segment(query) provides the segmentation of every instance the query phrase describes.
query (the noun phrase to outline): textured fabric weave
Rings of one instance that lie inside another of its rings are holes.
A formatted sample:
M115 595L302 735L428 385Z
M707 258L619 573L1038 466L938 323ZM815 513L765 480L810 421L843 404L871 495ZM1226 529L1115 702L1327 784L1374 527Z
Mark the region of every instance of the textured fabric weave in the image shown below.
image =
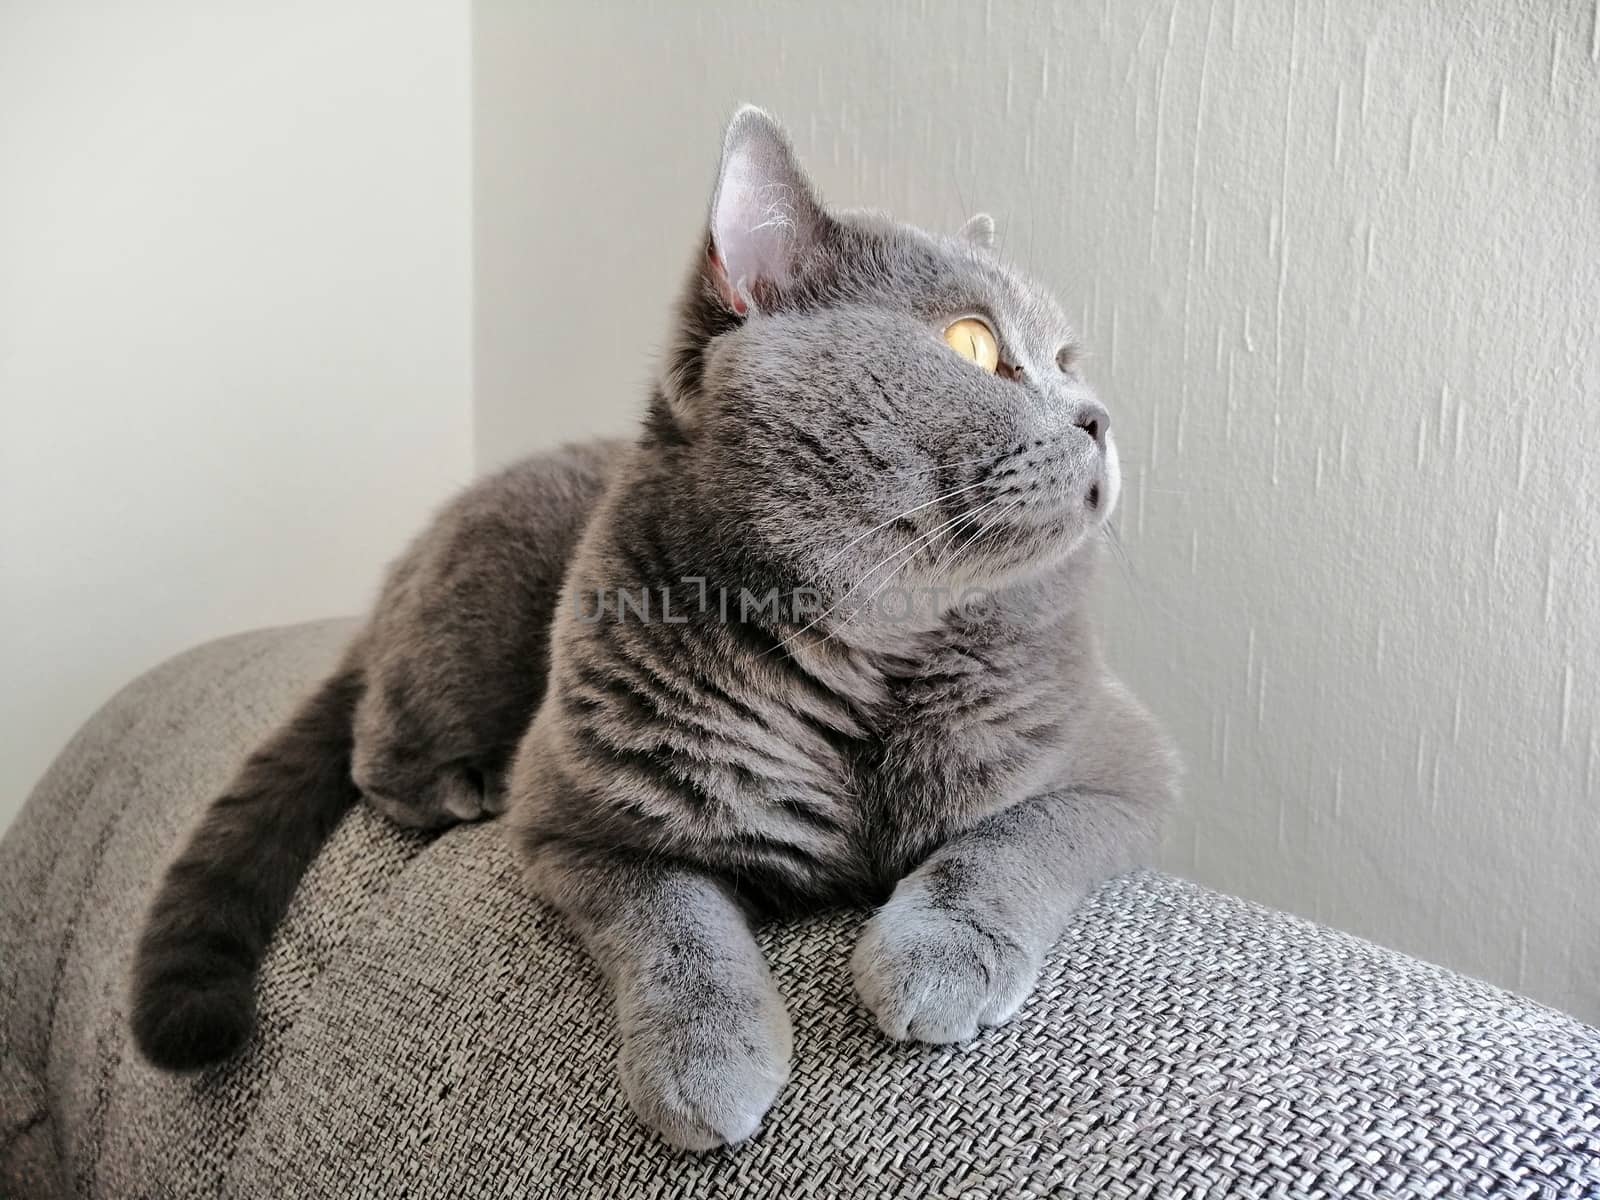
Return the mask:
M0 1193L9 1196L553 1196L1600 1197L1600 1032L1508 994L1351 938L1150 872L1104 886L1076 920L1019 1017L962 1048L902 1047L884 1041L852 995L846 963L861 913L765 930L762 939L795 1019L795 1075L754 1143L699 1159L657 1145L631 1118L613 1075L617 1048L603 988L575 940L520 890L511 856L492 825L459 829L435 839L399 832L362 810L345 821L307 878L266 963L258 1036L241 1061L191 1080L162 1077L135 1058L127 1041L125 978L142 908L185 829L249 748L331 662L350 626L336 622L243 635L191 651L135 683L98 714L56 763L0 847Z

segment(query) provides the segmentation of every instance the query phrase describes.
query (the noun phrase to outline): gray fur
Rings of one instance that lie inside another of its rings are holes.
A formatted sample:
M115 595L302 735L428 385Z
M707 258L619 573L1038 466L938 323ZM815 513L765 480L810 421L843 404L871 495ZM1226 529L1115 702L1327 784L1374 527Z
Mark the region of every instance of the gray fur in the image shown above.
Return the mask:
M792 1052L788 1018L752 935L750 922L841 903L879 903L852 960L858 994L889 1037L949 1043L1010 1017L1027 996L1043 958L1088 888L1148 852L1176 785L1176 760L1151 719L1104 667L1088 606L1100 538L1121 483L1108 415L1073 365L1071 332L1056 302L992 253L992 222L978 218L952 237L821 204L772 119L747 107L730 124L707 231L680 305L676 333L640 439L628 447L570 451L477 486L411 549L352 655L362 674L352 745L355 782L391 817L428 826L509 807L507 826L534 891L566 914L615 988L623 1085L638 1115L676 1145L703 1150L750 1136L783 1086ZM976 313L1000 335L1002 366L989 375L943 344L947 324ZM739 609L740 594L808 597L805 607ZM527 715L501 800L495 784ZM875 601L922 594L915 613ZM984 603L955 602L956 588L983 588Z
M599 441L535 456L475 484L446 507L392 568L358 647L366 686L355 711L353 777L366 799L399 823L430 828L501 811L504 772L546 688L549 637L560 584L574 546L624 447L621 442Z
M598 443L538 456L478 483L450 504L392 567L371 620L350 646L338 670L306 699L292 719L250 755L226 790L210 805L155 896L136 952L131 999L133 1033L144 1057L166 1069L191 1071L239 1051L250 1034L256 970L304 868L361 790L376 808L403 824L430 828L503 808L502 781L507 762L546 688L549 637L561 579L587 515L605 486L618 446Z
M673 355L647 437L624 458L575 555L553 635L552 688L513 764L511 828L536 891L569 914L616 988L626 1089L640 1115L676 1144L703 1149L748 1136L780 1087L789 1050L787 1021L745 923L753 916L888 898L866 929L853 962L858 992L889 1036L944 1043L1011 1016L1029 991L1043 956L1088 888L1148 850L1174 786L1174 759L1147 716L1103 668L1086 604L1097 534L1115 501L1118 475L1106 414L1081 378L1056 366L1072 335L1056 303L989 254L986 235L934 236L872 214L826 214L769 118L746 109L731 124L724 161L762 162L789 215L781 263L765 230L755 248L713 244L692 271ZM684 577L705 578L710 589L816 587L824 620L738 620L689 605L680 624L641 620L594 597L678 587ZM933 610L907 622L859 604L894 571L895 585L981 584L998 590L981 615ZM978 311L999 331L1009 372L988 376L952 353L939 338L949 320ZM766 274L718 280L720 261L765 264ZM1096 417L1098 440L1078 424Z

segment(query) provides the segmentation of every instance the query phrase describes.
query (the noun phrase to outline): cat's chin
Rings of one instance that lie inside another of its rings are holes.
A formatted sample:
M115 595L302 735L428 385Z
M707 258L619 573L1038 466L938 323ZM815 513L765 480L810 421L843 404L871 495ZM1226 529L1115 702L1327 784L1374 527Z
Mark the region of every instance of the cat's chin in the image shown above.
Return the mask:
M1070 533L1063 533L1057 528L1022 531L1006 551L993 554L988 561L976 564L945 581L945 586L958 593L962 591L997 591L1038 582L1093 557L1093 548L1102 535L1103 522L1095 522Z

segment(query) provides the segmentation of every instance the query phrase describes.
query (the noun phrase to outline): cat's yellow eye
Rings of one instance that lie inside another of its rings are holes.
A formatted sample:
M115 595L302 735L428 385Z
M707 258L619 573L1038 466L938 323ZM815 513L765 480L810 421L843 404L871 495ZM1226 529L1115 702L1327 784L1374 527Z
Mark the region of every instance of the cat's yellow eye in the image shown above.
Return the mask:
M998 369L999 353L997 339L988 325L979 318L967 317L953 323L944 330L944 340L949 347L987 372L993 373Z

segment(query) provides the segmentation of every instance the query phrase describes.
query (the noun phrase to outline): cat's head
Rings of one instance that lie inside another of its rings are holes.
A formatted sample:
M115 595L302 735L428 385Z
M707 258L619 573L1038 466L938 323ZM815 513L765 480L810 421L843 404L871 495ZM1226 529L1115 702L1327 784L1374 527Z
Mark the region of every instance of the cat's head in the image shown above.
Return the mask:
M736 113L726 133L704 248L693 270L651 424L655 437L673 446L698 502L717 514L729 535L760 541L762 552L833 599L893 587L990 587L1042 573L1077 552L1108 518L1118 498L1120 475L1108 414L1078 371L1072 331L1053 297L1003 262L993 249L993 222L981 214L954 235L933 234L878 214L824 208L777 124L763 111L748 106Z

